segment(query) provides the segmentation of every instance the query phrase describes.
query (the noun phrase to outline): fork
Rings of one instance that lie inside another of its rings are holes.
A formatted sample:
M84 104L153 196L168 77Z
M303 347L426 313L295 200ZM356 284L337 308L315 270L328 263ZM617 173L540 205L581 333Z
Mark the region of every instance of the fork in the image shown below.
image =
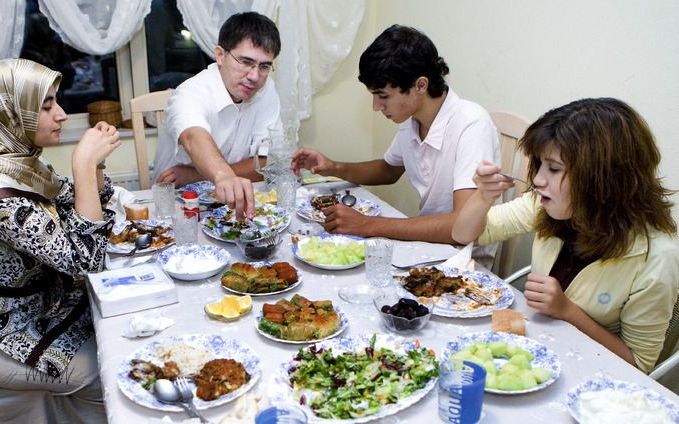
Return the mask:
M499 173L499 175L504 176L502 177L508 178L512 180L517 181L526 185L528 185L528 183L522 179L518 178L508 174L503 173Z
M186 403L193 416L199 418L202 424L210 422L202 416L197 410L193 401L193 392L187 381L186 377L178 377L174 382L176 386L179 390L182 396L182 402Z
M430 265L435 264L437 264L445 261L447 259L437 259L433 260L425 261L413 264L399 266L392 263L392 266L398 269L405 270L409 270L413 268Z

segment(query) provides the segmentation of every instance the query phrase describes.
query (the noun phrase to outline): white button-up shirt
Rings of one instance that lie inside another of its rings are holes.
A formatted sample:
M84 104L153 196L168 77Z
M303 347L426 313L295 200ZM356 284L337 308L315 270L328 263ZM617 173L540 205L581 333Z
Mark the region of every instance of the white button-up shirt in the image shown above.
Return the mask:
M203 128L210 133L227 163L235 163L253 156L258 143L268 135L268 128L277 124L280 110L280 104L273 80L269 79L257 94L251 99L238 104L234 103L221 78L217 64L213 63L204 70L178 86L170 98L165 113L164 124L159 131L154 170L154 180L160 172L177 164L192 164L192 160L178 141L181 133L191 127Z

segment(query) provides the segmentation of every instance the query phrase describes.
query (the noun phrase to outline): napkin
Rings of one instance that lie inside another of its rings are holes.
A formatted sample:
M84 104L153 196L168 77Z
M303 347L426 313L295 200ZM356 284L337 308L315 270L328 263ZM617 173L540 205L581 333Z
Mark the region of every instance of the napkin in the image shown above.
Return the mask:
M262 405L262 397L254 394L247 394L238 398L238 399L229 413L221 418L218 422L220 424L249 424L255 422L255 418Z
M475 262L471 258L473 247L474 247L472 242L460 250L454 255L441 264L440 265L444 267L456 268L461 269L474 270Z
M105 257L105 265L106 269L110 270L117 269L125 267L130 267L153 261L157 259L157 253L138 256L139 255L131 256L113 256L107 253Z
M124 337L130 338L147 337L155 334L175 324L175 321L162 315L160 311L154 310L144 313L137 313L131 316L129 321L129 325L123 334Z
M447 259L457 252L455 248L449 245L445 245L425 242L417 242L410 241L406 242L399 242L395 243L392 259L393 265L402 268L411 267L426 262L434 262L438 260L442 261Z

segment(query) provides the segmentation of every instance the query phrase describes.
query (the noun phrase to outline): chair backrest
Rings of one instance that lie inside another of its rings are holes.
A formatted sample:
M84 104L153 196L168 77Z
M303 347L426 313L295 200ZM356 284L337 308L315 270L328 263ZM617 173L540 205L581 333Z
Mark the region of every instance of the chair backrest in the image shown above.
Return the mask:
M149 189L151 186L148 155L143 114L146 112L155 112L156 127L159 128L162 124L164 111L172 90L165 90L142 95L134 98L130 100L130 108L132 119L132 126L135 145L136 159L140 185L140 190Z
M662 350L657 361L656 366L649 376L676 393L679 393L679 346L677 342L679 341L679 296L675 303L669 325L666 334Z
M497 111L489 113L498 131L501 155L501 161L500 165L504 173L511 175L526 181L528 161L518 148L518 142L530 124L528 120L512 112ZM504 241L496 254L492 272L504 278L520 268L530 264L530 254L533 237L531 233L525 235ZM503 194L502 201L507 202L526 192L527 186L517 181L515 188L509 190Z

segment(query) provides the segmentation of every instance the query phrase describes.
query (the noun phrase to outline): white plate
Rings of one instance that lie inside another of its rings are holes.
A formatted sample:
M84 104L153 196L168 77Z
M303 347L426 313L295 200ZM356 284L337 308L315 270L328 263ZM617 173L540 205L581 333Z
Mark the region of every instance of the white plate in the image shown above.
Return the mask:
M365 262L364 260L350 264L344 265L332 265L322 264L310 261L300 256L299 251L299 246L307 243L310 239L310 237L303 237L305 238L300 238L298 242L292 244L292 252L295 257L301 261L320 269L331 270L344 270L354 268L359 266ZM323 233L315 237L319 237L324 241L329 241L338 244L345 244L351 241L358 241L363 243L364 239L360 237L347 235L332 235L327 233Z
M131 368L130 363L131 359L141 359L153 362L161 367L164 363L156 357L156 350L159 346L171 344L182 343L195 347L204 349L213 354L215 358L230 358L242 363L251 378L248 382L235 391L212 401L204 401L198 397L194 397L194 403L197 409L206 409L227 403L241 396L253 387L260 377L262 372L260 359L248 345L238 340L232 339L226 339L221 335L192 334L188 335L172 336L151 342L129 355L121 364L118 370L117 377L118 386L125 396L137 404L148 408L165 411L184 411L179 406L164 404L157 400L153 394L145 389L128 375Z
M294 283L284 289L272 292L266 293L251 293L238 291L234 289L229 288L221 284L221 277L220 280L220 284L223 289L229 292L240 295L250 295L251 297L255 297L268 296L283 293L289 291L293 289L302 283L302 272L291 264L297 271L298 280ZM258 262L246 262L254 267L271 266L274 262L263 261Z
M541 390L554 383L559 376L561 368L559 359L555 353L544 345L534 340L529 338L508 333L492 332L480 332L459 336L451 342L448 342L445 349L442 357L442 361L448 361L451 355L476 342L481 342L486 343L500 341L515 345L529 352L533 355L532 366L551 370L552 376L548 380L531 389L507 391L485 388L486 392L498 394L520 394L533 392Z
M307 340L301 341L281 339L274 336L263 331L259 327L259 322L263 317L263 313L261 309L255 319L257 331L263 336L269 339L280 342L284 343L293 344L309 344L314 343L333 338L337 336L343 332L348 327L349 323L348 319L342 310L337 306L333 305L335 310L339 316L340 322L338 329L333 333L323 338L317 339Z
M153 220L135 220L134 222L142 225L146 227L150 227L161 226L167 229L166 235L174 238L174 232L171 226L165 221L151 219ZM129 253L134 247L134 243L128 242L114 244L109 242L107 246L107 252L111 253L120 254ZM126 220L115 223L112 229L112 233L117 234L121 233L131 222ZM165 245L159 247L136 250L135 255L139 254L139 255L164 249L169 246L170 246L176 243L173 241Z
M506 309L511 306L514 300L514 293L512 288L500 278L490 273L435 266L447 276L454 276L461 275L474 281L487 290L497 290L497 295L495 303L491 305L479 305L474 301L463 295L447 293L435 299L434 304L433 314L439 316L459 318L473 318L491 315L494 310ZM417 297L405 289L401 284L398 289L400 295L406 297L415 299Z
M670 418L671 422L675 423L679 422L679 405L660 395L656 392L637 384L606 378L594 378L588 380L569 390L567 397L567 406L571 415L576 421L581 422L582 418L580 398L583 393L594 392L601 391L605 389L611 389L617 392L629 395L639 393L648 401L659 403L662 408Z
M283 209L270 204L265 204L256 207L260 211L253 219L260 228L264 228L276 232L280 232L287 228L291 221L290 215ZM229 211L228 207L224 206L210 211L201 221L201 226L204 233L214 239L224 242L235 243L235 240L238 236L239 232L230 239L221 237L229 233L228 225L221 220ZM236 219L232 217L227 222L230 224L237 224ZM217 227L211 228L208 226L211 221L215 223Z
M409 396L400 400L396 404L383 405L376 414L353 419L337 420L324 419L316 416L307 405L302 405L310 423L338 423L347 424L362 423L380 419L397 413L413 405L426 396L436 385L438 378L431 378L424 387L414 392ZM272 403L280 402L297 403L293 396L293 390L289 383L289 370L294 364L294 359L283 363L274 372L274 384L270 386L269 397ZM370 340L373 334L364 334L353 336L341 337L320 342L315 345L317 349L332 349L335 353L354 352L360 352L370 345ZM417 348L416 341L407 339L391 334L377 334L376 348L385 347L399 353L403 353Z
M325 215L320 211L314 208L311 204L309 199L298 203L296 209L296 213L301 217L308 220L320 223L325 222ZM381 206L369 200L365 199L357 198L357 202L352 208L367 216L377 216L381 214Z
M159 255L158 260L164 271L174 278L187 281L201 280L209 277L221 271L228 263L230 259L230 255L226 250L213 245L185 245L181 246L175 246L166 250ZM180 270L175 267L170 267L171 261L180 260L190 266L191 262L202 260L200 270L195 264L193 270Z

